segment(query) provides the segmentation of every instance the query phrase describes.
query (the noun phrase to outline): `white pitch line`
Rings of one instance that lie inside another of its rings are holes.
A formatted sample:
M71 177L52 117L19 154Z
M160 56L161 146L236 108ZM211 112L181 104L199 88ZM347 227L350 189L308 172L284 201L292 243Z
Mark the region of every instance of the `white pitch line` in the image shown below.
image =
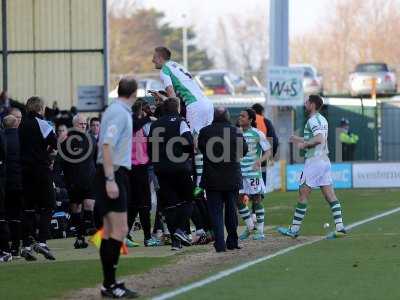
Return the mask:
M398 208L387 211L377 215L371 217L354 223L348 226L346 226L346 230L350 230L354 228L364 224L375 220L381 218L385 217L392 214L400 211L400 207L398 207Z
M201 287L238 272L257 264L273 258L287 253L304 246L313 244L320 241L325 239L325 237L320 237L318 239L289 247L281 250L273 254L259 258L255 260L245 263L241 264L236 267L222 271L214 275L204 279L187 285L172 291L154 297L153 300L164 300L169 299L194 289L200 287ZM346 227L348 231L354 228L367 223L387 216L395 213L400 212L400 207L387 211L383 213L378 214L369 218L356 222Z

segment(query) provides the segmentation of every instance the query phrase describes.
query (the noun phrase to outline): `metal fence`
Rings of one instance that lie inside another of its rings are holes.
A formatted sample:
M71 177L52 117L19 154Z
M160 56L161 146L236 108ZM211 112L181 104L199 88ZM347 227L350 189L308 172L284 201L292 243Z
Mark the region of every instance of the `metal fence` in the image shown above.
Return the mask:
M382 161L400 161L400 101L391 101L389 102L383 102L380 107L381 107L381 133L382 155Z

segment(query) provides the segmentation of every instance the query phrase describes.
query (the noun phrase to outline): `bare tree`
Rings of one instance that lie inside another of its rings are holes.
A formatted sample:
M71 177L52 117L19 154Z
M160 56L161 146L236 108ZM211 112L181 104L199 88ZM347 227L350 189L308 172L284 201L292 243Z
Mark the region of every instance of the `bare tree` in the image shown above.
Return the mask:
M258 15L245 19L241 16L235 15L230 16L230 23L232 28L234 28L233 40L237 50L237 56L241 61L242 68L247 72L256 71L260 66L261 61L267 52L267 36L266 15L258 13Z
M219 19L218 23L217 32L217 45L219 50L218 53L221 57L222 55L222 60L225 68L230 69L234 67L235 65L235 61L232 49L233 46L231 42L227 28L222 19Z
M108 3L108 9L111 15L116 16L114 17L124 16L126 17L131 15L136 9L141 8L141 2L137 0L110 0L106 3Z
M241 14L230 15L225 19L220 18L218 22L217 36L215 45L220 49L219 53L224 63L224 67L243 75L250 72L257 72L264 68L261 64L265 63L268 50L268 31L266 23L267 18L265 14L259 10L255 10L250 16L246 18Z
M357 63L366 62L383 61L393 66L397 63L400 56L400 42L397 31L400 26L400 2L396 0L336 0L330 18L323 24L318 24L312 32L296 38L291 43L291 62L311 63L324 73L325 88L334 92L342 92L347 91L348 75Z

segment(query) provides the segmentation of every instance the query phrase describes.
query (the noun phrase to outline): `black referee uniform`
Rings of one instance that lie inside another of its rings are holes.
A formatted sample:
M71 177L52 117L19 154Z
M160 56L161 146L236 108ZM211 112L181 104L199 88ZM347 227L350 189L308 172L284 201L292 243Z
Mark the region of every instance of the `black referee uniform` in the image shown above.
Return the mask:
M109 213L119 213L122 218L127 211L129 195L129 170L131 166L132 138L132 125L131 108L126 101L118 99L114 101L107 109L104 114L102 120L99 141L98 156L97 160L98 164L95 178L96 196L96 209L105 221L111 222ZM104 297L115 298L130 298L139 296L136 292L128 289L122 284L116 281L116 271L120 254L120 250L123 240L116 239L111 235L107 237L103 236L100 248L100 256L102 264L104 279L101 293ZM104 145L109 145L113 170L113 174L105 174L104 165ZM117 185L119 192L118 197L114 199L110 198L106 189L106 182L110 182ZM106 226L112 225L107 230L113 231L121 228L112 229L113 223ZM123 83L127 86L130 82L128 81Z

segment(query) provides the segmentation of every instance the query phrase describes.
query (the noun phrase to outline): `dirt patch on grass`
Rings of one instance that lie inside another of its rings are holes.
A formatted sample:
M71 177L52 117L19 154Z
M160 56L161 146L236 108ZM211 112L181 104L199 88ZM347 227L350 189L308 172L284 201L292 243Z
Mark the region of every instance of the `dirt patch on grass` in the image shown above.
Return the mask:
M275 236L267 236L266 241L247 241L242 243L243 248L239 250L229 251L222 253L216 253L211 245L198 247L200 252L183 251L176 255L176 260L171 264L159 268L155 268L143 274L135 275L124 278L126 285L139 291L142 296L147 297L158 294L161 290L177 288L189 282L200 278L208 274L212 274L216 272L238 264L271 254L283 249L297 244L301 244L313 240L320 238L318 237L300 237L296 240ZM86 288L63 298L68 300L83 299L100 299L100 285L95 288Z

